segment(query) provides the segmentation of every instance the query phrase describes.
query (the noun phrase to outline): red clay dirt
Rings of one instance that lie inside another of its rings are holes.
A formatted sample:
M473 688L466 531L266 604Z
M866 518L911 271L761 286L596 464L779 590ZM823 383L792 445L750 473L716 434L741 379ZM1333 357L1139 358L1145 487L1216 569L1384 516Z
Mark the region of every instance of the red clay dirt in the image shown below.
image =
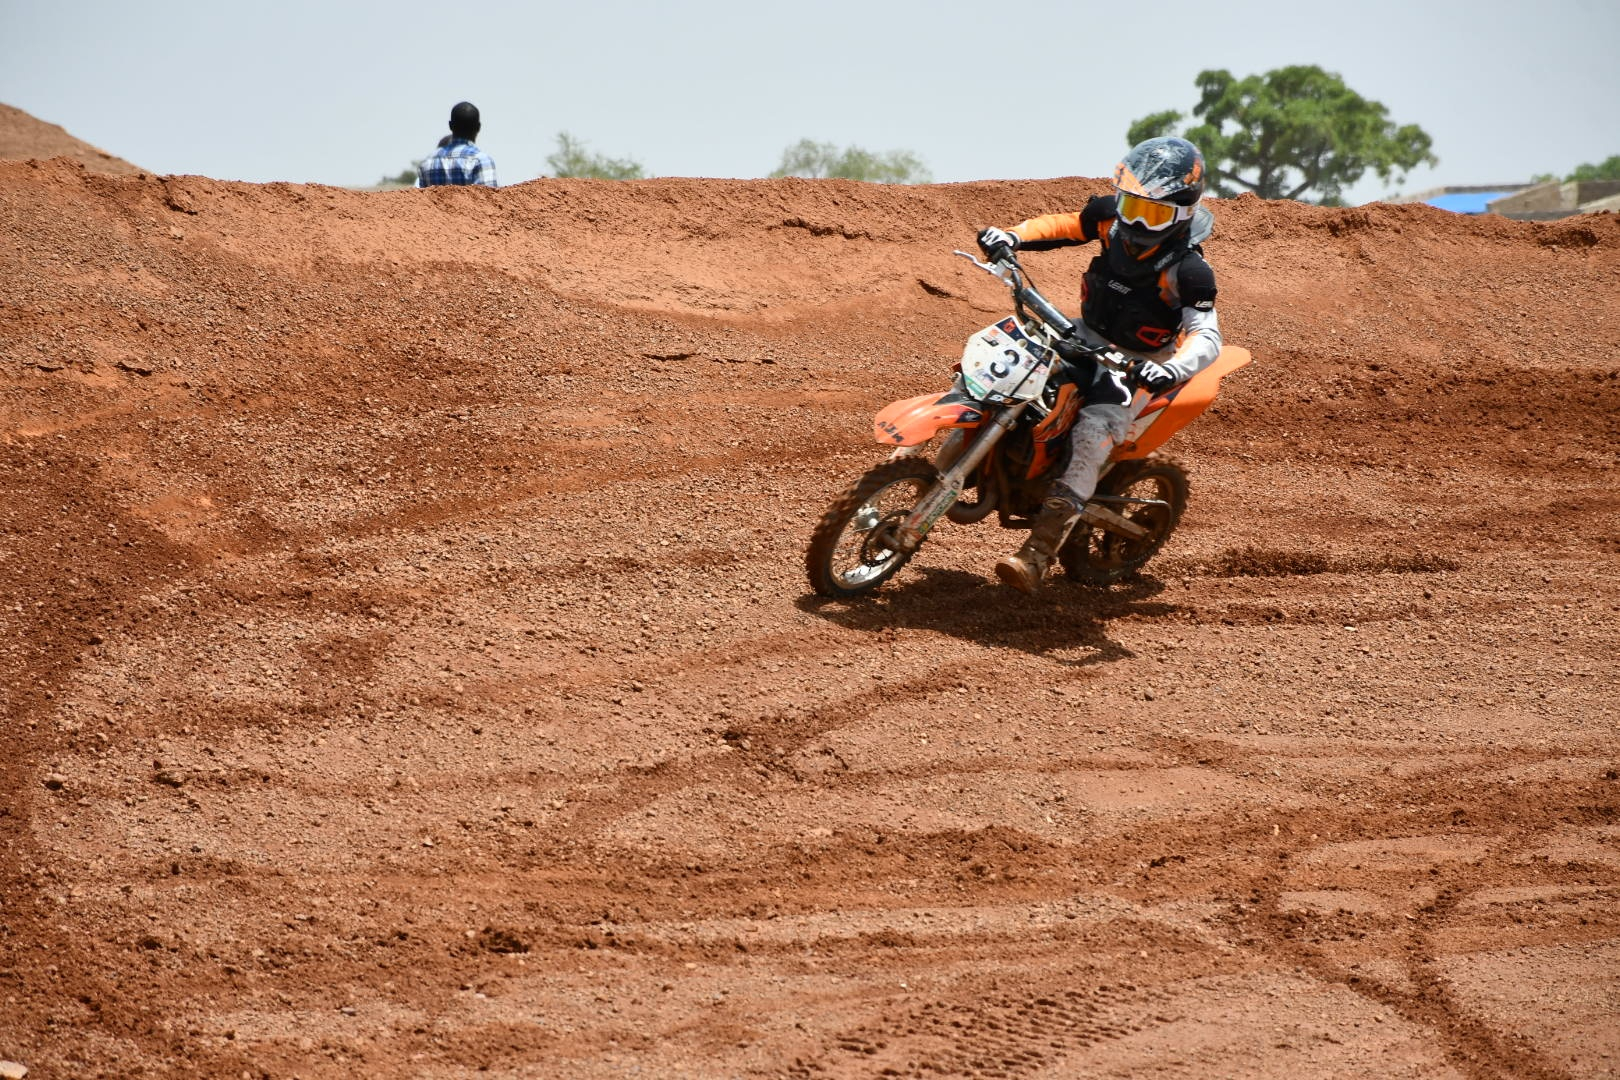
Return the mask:
M73 136L60 126L43 121L13 106L0 103L0 160L47 159L61 157L76 161L91 172L118 175L135 175L144 172L140 167L106 152Z
M1536 225L1404 205L1333 209L1245 198L1214 204L1223 331L1257 358L1171 446L1193 475L1184 525L1138 581L1100 592L1058 580L1034 600L993 584L992 564L1020 538L992 526L944 527L895 581L863 603L822 602L807 593L802 549L822 508L885 452L870 442L870 415L893 398L939 388L966 335L1006 312L1002 287L951 255L982 226L1080 205L1098 179L895 187L828 181L535 181L504 189L369 192L181 177L109 177L57 161L0 164L0 709L0 1055L39 1077L1324 1077L1579 1078L1620 1075L1619 492L1620 221L1611 213ZM1037 284L1073 309L1083 253L1029 255Z

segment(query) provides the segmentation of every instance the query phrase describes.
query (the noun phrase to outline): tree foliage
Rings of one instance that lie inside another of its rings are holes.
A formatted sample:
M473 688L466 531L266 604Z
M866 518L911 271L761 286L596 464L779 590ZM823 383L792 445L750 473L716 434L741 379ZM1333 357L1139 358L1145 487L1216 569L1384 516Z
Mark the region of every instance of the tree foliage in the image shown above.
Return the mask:
M1567 181L1585 181L1620 180L1620 155L1614 155L1597 164L1586 163L1579 166L1564 179Z
M780 166L771 173L771 177L839 178L878 183L912 184L929 182L930 176L922 160L910 151L894 150L877 155L854 145L841 149L832 144L803 139L784 151Z
M1543 173L1532 176L1531 180L1532 184L1613 180L1620 180L1620 155L1616 155L1596 164L1584 163L1578 166L1570 173L1562 177L1552 173Z
M1238 79L1226 70L1204 70L1195 79L1201 96L1191 115L1200 121L1179 133L1203 151L1214 193L1227 197L1245 189L1265 198L1300 199L1313 192L1324 205L1341 205L1344 190L1370 171L1386 182L1403 180L1412 167L1437 164L1429 135L1415 125L1395 126L1383 104L1363 98L1345 85L1341 77L1313 65L1281 67L1262 75ZM1172 110L1153 114L1133 122L1126 137L1132 145L1148 138L1172 134L1185 114Z
M396 175L382 177L377 184L378 188L414 187L418 178L421 162L417 161Z
M558 134L558 149L546 159L552 171L551 175L558 178L589 178L620 180L641 179L645 174L642 165L630 159L613 159L588 151L582 142L565 131Z

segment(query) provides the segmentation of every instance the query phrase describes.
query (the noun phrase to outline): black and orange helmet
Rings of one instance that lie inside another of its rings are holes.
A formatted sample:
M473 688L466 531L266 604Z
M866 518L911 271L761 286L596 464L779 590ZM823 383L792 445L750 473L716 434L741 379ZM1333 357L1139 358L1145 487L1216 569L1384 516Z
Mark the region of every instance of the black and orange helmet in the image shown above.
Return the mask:
M1183 138L1166 136L1147 140L1134 146L1117 165L1113 177L1116 190L1116 228L1133 257L1142 258L1166 241L1188 231L1204 191L1206 172L1202 154L1193 143Z

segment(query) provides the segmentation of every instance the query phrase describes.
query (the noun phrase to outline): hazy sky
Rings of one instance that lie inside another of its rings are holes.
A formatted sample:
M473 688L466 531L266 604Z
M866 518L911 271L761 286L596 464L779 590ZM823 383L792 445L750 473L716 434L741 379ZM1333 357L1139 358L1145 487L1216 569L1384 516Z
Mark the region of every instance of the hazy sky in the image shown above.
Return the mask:
M1191 109L1199 70L1223 67L1240 77L1291 64L1316 64L1341 75L1353 90L1386 106L1394 123L1416 123L1433 136L1439 167L1415 171L1399 189L1369 178L1349 192L1352 202L1442 185L1523 181L1620 154L1620 0L1362 0L1338 5L1251 0L1082 2L965 0L719 0L462 3L414 0L0 0L0 100L155 173L367 186L431 151L456 100L472 100L483 112L482 146L494 156L503 185L541 176L563 130L604 156L638 160L652 176L760 177L777 167L784 149L801 138L919 154L937 181L1110 174L1131 121L1161 109Z

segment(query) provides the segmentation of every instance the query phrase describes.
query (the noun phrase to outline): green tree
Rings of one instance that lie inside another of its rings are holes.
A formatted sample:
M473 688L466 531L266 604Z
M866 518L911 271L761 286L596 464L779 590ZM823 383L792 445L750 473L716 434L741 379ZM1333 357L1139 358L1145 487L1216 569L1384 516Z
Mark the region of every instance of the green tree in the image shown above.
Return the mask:
M1214 193L1228 197L1243 188L1265 198L1298 199L1315 192L1323 205L1341 205L1343 191L1370 170L1386 182L1402 180L1418 164L1437 164L1429 135L1416 125L1395 126L1383 104L1365 99L1346 86L1340 76L1311 65L1285 67L1239 80L1225 70L1204 70L1195 79L1201 96L1191 115L1201 121L1179 133L1201 147ZM1129 144L1172 133L1185 114L1172 110L1153 114L1133 122L1126 136Z
M912 184L929 182L930 176L923 162L913 152L896 150L877 155L854 145L841 149L830 143L819 143L809 139L803 139L784 151L780 166L769 175L773 177L839 178L878 183Z
M396 175L382 177L376 186L379 188L415 187L421 162L417 161Z
M1585 181L1620 180L1620 155L1614 155L1597 164L1582 164L1566 177L1565 181Z
M612 159L587 151L583 143L565 131L557 136L558 149L546 159L555 178L589 178L619 180L641 179L645 175L642 164L629 159Z
M1563 177L1550 173L1544 173L1533 175L1530 181L1534 184L1581 181L1620 180L1620 155L1615 155L1596 165L1585 163L1577 166L1575 170Z

